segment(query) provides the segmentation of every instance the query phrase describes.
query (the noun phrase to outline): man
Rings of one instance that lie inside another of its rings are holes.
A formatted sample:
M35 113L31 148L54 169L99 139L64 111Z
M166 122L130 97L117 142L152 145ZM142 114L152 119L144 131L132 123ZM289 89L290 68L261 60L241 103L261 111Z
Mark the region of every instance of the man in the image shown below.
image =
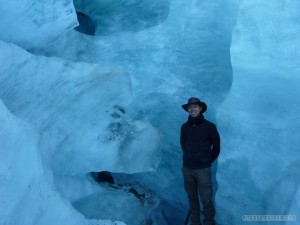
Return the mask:
M190 207L190 218L192 225L201 225L200 216L200 206L198 196L199 193L203 207L204 215L204 225L215 225L214 217L215 215L215 211L212 199L213 194L211 172L211 165L218 156L220 152L220 137L215 125L204 118L203 113L207 110L207 105L198 98L193 97L189 99L187 104L182 105L183 109L187 111L189 114L188 120L181 126L181 135L180 137L181 147L183 151L183 166L182 168L184 180L184 185L188 196Z

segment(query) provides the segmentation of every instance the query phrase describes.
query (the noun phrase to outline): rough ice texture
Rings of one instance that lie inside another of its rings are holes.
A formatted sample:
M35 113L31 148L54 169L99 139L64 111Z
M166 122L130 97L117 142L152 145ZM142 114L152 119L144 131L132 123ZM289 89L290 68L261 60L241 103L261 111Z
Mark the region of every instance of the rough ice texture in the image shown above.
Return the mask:
M1 201L0 206L0 224L16 224L33 225L31 224L42 225L53 224L62 225L66 224L75 225L83 224L88 225L121 225L125 223L107 221L87 220L74 209L68 201L64 200L61 196L55 189L54 185L45 175L39 151L38 145L39 135L30 125L12 114L0 100L0 120L1 124L0 131L0 140L1 146L0 151L1 155L0 176L1 185L0 190Z
M113 71L95 64L79 63L52 58L36 57L13 45L1 42L1 50L0 59L2 63L0 75L1 97L5 103L14 114L31 125L40 135L38 141L38 149L42 156L46 176L50 181L53 173L60 175L66 175L70 176L87 174L92 171L108 170L114 172L136 173L154 170L160 160L158 144L160 140L156 130L146 121L134 121L127 116L125 106L131 101L131 83L127 73ZM38 199L39 188L33 196L27 195L28 202L37 201L43 208L43 198ZM53 213L49 212L49 216L57 217L55 205L46 207L53 208ZM16 170L24 168L15 160ZM40 220L45 221L45 225L48 217L41 216ZM136 158L137 163L132 163L131 158ZM37 216L33 210L32 221ZM19 151L10 145L11 151ZM12 211L9 213L18 213L18 211ZM33 178L34 183L39 181ZM5 138L0 141L5 143Z
M218 112L218 119L223 137L223 151L219 159L218 177L219 183L219 190L217 194L218 217L222 224L249 224L242 221L242 215L299 215L299 204L295 203L300 184L296 174L300 167L299 161L300 157L299 148L300 132L299 113L300 105L299 96L300 92L298 87L300 83L299 70L299 49L300 43L299 39L300 31L299 13L300 5L298 1L242 1L238 9L237 22L233 32L231 51L231 55L233 67L233 83L230 93ZM279 224L286 224L282 220Z
M10 13L14 3L8 2L1 8L4 20L0 21L2 30L6 29L8 33L1 33L0 38L9 43L15 43L35 54L47 57L36 57L12 45L1 43L1 59L0 96L10 111L29 124L41 135L38 148L42 155L45 176L50 180L53 175L56 186L65 199L76 202L79 211L101 217L101 212L93 213L94 202L87 201L94 196L105 199L106 192L86 180L85 173L91 170L109 170L117 172L141 172L154 169L160 158L156 147L159 138L156 131L148 121L160 131L162 142L161 163L156 171L125 176L127 182L141 182L157 192L162 201L154 220L158 225L173 224L182 224L188 208L180 171L181 163L181 150L179 146L179 136L180 124L187 118L180 106L192 95L198 96L209 105L205 116L217 123L222 139L222 148L219 160L217 178L219 186L216 198L217 221L224 225L241 225L242 214L295 214L299 213L299 182L296 175L299 170L299 84L299 0L267 1L205 1L184 0L162 1L118 1L90 1L86 6L83 1L77 0L74 5L96 21L97 37L88 36L68 28L73 27L73 13L60 14L62 30L49 25L46 33L32 27L31 17L22 16L23 21L12 22L12 15L20 15L28 2L21 3L19 11ZM126 201L129 196L120 197L119 201L110 199L111 206L105 209L116 213L121 210L111 205ZM46 11L55 5L40 1L34 4L44 4ZM147 12L147 7L153 10L145 18L136 12ZM127 212L127 219L134 214L136 209ZM36 11L39 23L45 22ZM64 11L66 5L52 12ZM53 206L53 213L48 215L56 215L56 206ZM21 36L15 31L20 28ZM69 221L76 222L77 216ZM13 25L10 31L8 23ZM37 214L32 214L32 218L36 218ZM43 221L49 218L41 216Z
M159 156L156 152L159 138L156 131L148 122L134 121L127 117L125 106L129 104L131 99L131 82L129 77L126 73L104 68L96 64L78 63L58 59L42 57L36 57L14 46L8 45L2 42L1 46L2 52L0 57L3 63L1 79L1 96L12 112L33 125L42 135L41 146L45 159L49 160L55 172L69 175L84 174L96 170L108 170L114 172L142 172L153 170L159 161ZM133 164L129 161L133 157L137 158L137 163ZM152 143L145 148L144 142Z
M36 1L28 0L14 0L1 3L0 12L1 17L0 24L0 39L12 43L17 44L26 49L41 47L50 42L55 40L58 36L67 30L75 27L79 24L76 19L76 13L72 0L59 0L61 1L49 0Z

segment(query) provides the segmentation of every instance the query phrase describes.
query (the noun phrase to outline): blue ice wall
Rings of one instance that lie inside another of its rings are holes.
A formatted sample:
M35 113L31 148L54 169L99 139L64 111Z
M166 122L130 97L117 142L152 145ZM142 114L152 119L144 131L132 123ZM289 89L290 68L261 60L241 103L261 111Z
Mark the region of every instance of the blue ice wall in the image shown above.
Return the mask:
M181 150L179 146L179 132L181 124L185 121L187 116L180 106L191 96L198 96L209 105L206 117L216 122L215 113L218 107L228 94L232 83L232 71L230 53L230 47L233 27L235 22L237 5L232 2L216 1L177 1L96 1L87 3L83 1L75 1L75 8L89 16L94 22L96 29L95 37L89 37L73 32L68 32L56 42L42 49L32 50L37 54L60 57L78 61L84 61L109 65L130 73L133 86L133 100L126 113L136 119L148 120L160 131L162 139L162 156L159 167L155 173L133 175L129 179L140 182L155 190L162 200L162 209L158 216L161 225L165 223L180 224L184 221L188 208L186 197L183 187L181 171ZM60 51L62 45L65 51Z
M9 102L14 81L10 74L23 74L25 70L16 71L12 65L20 64L20 68L28 68L37 77L55 72L50 81L61 85L60 73L69 78L65 84L73 83L70 74L84 77L93 88L83 88L88 104L84 101L77 102L78 114L74 109L70 115L69 107L59 112L79 118L87 112L91 113L101 105L111 105L112 100L121 105L126 102L121 116L112 123L115 108L102 111L105 115L99 123L89 119L83 120L73 119L77 127L74 137L83 137L79 130L88 130L83 142L70 138L62 145L67 149L77 146L88 146L89 140L96 140L98 129L122 139L130 138L120 147L106 147L115 153L107 154L103 158L91 157L99 160L112 159L125 149L132 153L138 152L145 161L149 156L151 164L159 166L153 171L135 173L136 158L122 155L126 166L103 163L97 168L124 171L113 174L118 182L137 183L154 191L160 203L150 214L143 212L155 224L183 224L188 208L187 199L183 187L181 171L181 150L179 146L179 131L188 114L180 107L191 96L198 96L209 105L205 117L217 123L222 139L222 149L218 162L214 164L217 216L218 223L224 225L239 225L245 223L242 219L245 214L297 214L299 210L299 183L297 177L299 166L299 85L299 2L295 0L256 1L160 0L147 1L129 0L96 0L90 1L74 0L74 9L69 0L61 4L49 4L55 9L45 17L37 13L36 8L48 9L37 2L33 8L28 7L28 0L16 10L11 10L11 18L8 13L14 3L5 4L1 12L7 19L0 21L0 29L9 31L0 35L4 48L9 48L8 43L16 44L30 52L30 56L24 53L15 53L16 61L10 60L9 50L2 54L3 64L1 72L1 97L7 108L22 116L25 112L33 117L29 110L35 111L31 100L26 105L22 100L27 99L29 93L24 92L24 98L15 97L15 102ZM68 201L92 199L89 195L96 189L86 177L62 174L61 170L55 170L53 177L58 191ZM147 139L147 132L141 132L142 136L122 135L122 129L114 129L106 124L121 122L125 126L134 124L135 130L142 130L144 125L160 137L154 135ZM95 29L91 35L71 29L76 25L75 10L89 18L89 25ZM121 219L123 215L112 206L113 196L106 198L108 210ZM90 163L80 164L83 154L71 154L73 160L88 171ZM39 114L42 119L29 124L43 124L43 120L47 120L49 109ZM149 155L148 150L155 145L159 145L161 154ZM53 132L48 146L53 146L61 132ZM104 73L107 77L102 85L92 80ZM139 137L133 148L128 148L132 137ZM118 192L117 202L127 204ZM39 89L34 84L32 88L24 85L23 89L34 90ZM96 198L105 200L105 192L101 192ZM14 20L15 15L22 14L22 21ZM56 157L60 159L70 156L57 153ZM54 61L60 66L49 71ZM80 212L86 217L89 208L85 208ZM42 92L33 98L44 98ZM72 92L64 92L72 100ZM119 74L115 82L109 80ZM103 218L100 210L96 217ZM75 94L81 88L73 88ZM62 88L56 87L57 94ZM23 106L13 108L14 104ZM51 95L53 100L60 99ZM93 205L91 201L85 205ZM25 9L30 13L23 13ZM89 129L90 125L96 129Z

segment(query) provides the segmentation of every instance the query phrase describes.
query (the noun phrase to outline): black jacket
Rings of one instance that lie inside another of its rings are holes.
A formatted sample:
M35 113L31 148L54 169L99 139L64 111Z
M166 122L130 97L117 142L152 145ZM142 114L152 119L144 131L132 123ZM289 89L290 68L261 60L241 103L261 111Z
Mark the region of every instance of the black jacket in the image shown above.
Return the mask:
M188 121L182 125L181 129L181 133L180 137L181 147L183 151L183 166L192 169L206 168L211 166L211 164L218 156L220 152L220 137L215 125L204 118L202 114L197 118L193 118L189 116Z

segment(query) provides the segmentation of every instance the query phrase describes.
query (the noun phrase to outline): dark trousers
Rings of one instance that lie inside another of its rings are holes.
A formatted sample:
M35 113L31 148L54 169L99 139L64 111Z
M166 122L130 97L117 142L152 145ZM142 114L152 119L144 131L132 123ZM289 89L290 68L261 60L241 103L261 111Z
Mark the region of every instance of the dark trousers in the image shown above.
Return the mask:
M200 196L201 202L203 206L204 216L204 225L214 225L215 223L214 219L215 211L212 199L213 193L212 186L211 169L209 168L195 169L191 169L184 167L182 169L184 180L184 186L188 196L190 207L190 220L193 225L197 225L201 224L200 221L200 211L199 194Z

